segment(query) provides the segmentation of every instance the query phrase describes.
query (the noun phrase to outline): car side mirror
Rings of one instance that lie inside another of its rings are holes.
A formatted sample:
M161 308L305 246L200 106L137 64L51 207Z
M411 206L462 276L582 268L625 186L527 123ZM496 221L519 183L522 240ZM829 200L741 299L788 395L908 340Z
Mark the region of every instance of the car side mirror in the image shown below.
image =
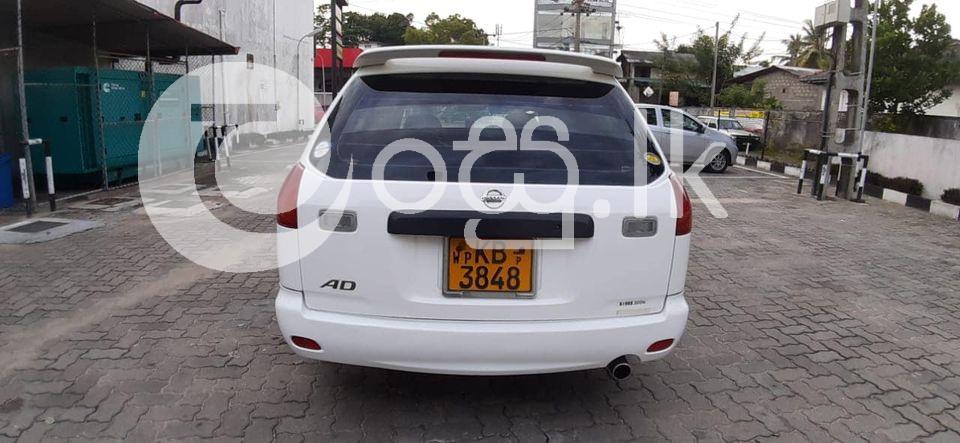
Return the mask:
M701 125L698 125L697 128L697 132L701 134L705 133L706 131L706 127Z

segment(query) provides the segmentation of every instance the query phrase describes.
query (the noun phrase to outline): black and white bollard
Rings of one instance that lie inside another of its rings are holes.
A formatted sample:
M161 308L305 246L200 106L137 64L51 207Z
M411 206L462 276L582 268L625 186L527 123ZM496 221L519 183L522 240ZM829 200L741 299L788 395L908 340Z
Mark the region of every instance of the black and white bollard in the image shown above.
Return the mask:
M44 145L45 167L47 182L48 196L50 209L51 213L57 210L56 197L52 153L49 140L45 142L41 141Z
M860 154L860 165L859 172L857 178L857 197L856 202L863 202L863 195L868 172L868 168L869 156Z
M27 158L30 154L29 144L25 144L19 160L19 166L22 190L22 194L24 201L26 215L28 218L32 216L33 212L33 206L31 198L30 185L30 176L27 162Z
M825 188L829 185L830 181L830 170L831 166L830 161L830 157L825 154L820 154L822 158L821 165L822 163L822 168L819 179L818 184L816 197L818 201L822 201L824 196L824 192Z
M803 186L806 174L807 166L807 161L805 157L801 164L799 178L798 182L797 195L802 194Z
M225 125L220 127L220 131L218 145L223 148L223 154L226 161L227 168L231 169L232 167L230 155L230 147L231 143L227 139L227 126Z

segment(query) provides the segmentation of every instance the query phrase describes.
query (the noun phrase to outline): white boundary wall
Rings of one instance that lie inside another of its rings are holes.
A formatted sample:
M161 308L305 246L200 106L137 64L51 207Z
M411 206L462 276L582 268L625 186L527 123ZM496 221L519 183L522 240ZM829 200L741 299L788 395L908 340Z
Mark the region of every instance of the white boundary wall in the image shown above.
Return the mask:
M924 197L938 201L945 189L960 188L960 140L942 139L866 131L864 139L864 153L870 156L869 163L869 170L891 178L898 177L906 177L918 180L924 185Z

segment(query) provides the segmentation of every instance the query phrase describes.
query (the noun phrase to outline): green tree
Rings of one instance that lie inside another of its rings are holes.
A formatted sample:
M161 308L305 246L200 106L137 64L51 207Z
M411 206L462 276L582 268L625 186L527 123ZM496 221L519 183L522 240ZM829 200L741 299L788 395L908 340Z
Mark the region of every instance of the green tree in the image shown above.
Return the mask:
M872 111L879 113L923 114L928 109L941 103L952 95L947 86L960 81L960 59L955 49L950 27L944 15L938 12L936 5L924 5L917 17L911 18L910 10L914 0L887 0L881 8L877 39L872 91L870 99Z
M343 40L345 46L357 46L364 43L378 43L385 46L404 45L403 37L413 18L412 14L393 13L389 15L378 13L367 15L354 12L343 12ZM328 46L330 35L330 3L325 3L318 6L314 19L315 26L323 31L316 37L322 46Z
M330 19L331 15L329 2L322 2L317 8L314 18L314 25L316 29L321 29L322 31L315 36L315 38L319 46L325 46L329 45L330 31L329 33L330 25Z
M660 92L659 102L663 103L667 91L680 91L681 102L685 105L702 103L703 89L710 89L696 73L697 67L697 61L691 61L689 57L683 57L678 55L675 45L676 38L670 38L662 32L660 39L654 42L660 52L660 56L655 61L660 74L660 83L658 87Z
M717 105L730 107L754 109L779 109L782 107L778 100L766 93L766 83L761 80L757 80L748 88L741 84L735 84L726 88L717 95Z
M689 43L679 45L676 49L677 53L694 55L695 62L690 63L679 61L665 63L663 73L665 85L681 92L687 103L696 102L701 104L709 102L710 92L713 76L714 56L717 40L701 28ZM717 68L717 91L721 90L734 76L737 66L751 64L763 53L760 44L763 39L763 34L754 41L748 44L748 34L735 37L735 29L740 16L734 18L727 30L720 35ZM671 53L667 38L663 35L660 40L654 42L663 53Z
M416 44L453 44L476 45L488 45L488 39L486 33L476 25L474 21L456 14L442 19L435 13L431 13L425 20L425 28L409 27L404 34L404 42L409 45Z
M787 55L785 56L779 56L775 57L775 60L790 66L796 66L796 64L799 59L804 43L802 34L791 34L788 38L781 41L786 47Z
M384 46L404 45L404 34L411 24L413 18L412 14L393 13L389 15L378 13L367 15L354 12L345 12L344 16L344 41L346 46L356 46L366 43L377 43Z
M788 56L778 58L789 66L793 66L818 69L829 69L831 62L830 52L826 47L826 34L823 30L815 28L812 20L805 20L802 33L791 35L789 38L781 41L786 45Z

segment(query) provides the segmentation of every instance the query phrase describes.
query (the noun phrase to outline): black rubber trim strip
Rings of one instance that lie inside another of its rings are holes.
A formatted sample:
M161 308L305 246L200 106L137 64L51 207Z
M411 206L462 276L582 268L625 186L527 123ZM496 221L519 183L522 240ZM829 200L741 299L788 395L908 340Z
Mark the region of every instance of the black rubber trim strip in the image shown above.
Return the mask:
M394 212L389 215L387 229L390 234L403 235L455 237L464 237L464 228L468 220L479 219L476 234L480 239L562 239L562 213L541 214L518 212L491 214L473 211L460 211L430 210L413 214ZM584 214L573 214L573 238L593 238L595 229L594 222L591 216Z

